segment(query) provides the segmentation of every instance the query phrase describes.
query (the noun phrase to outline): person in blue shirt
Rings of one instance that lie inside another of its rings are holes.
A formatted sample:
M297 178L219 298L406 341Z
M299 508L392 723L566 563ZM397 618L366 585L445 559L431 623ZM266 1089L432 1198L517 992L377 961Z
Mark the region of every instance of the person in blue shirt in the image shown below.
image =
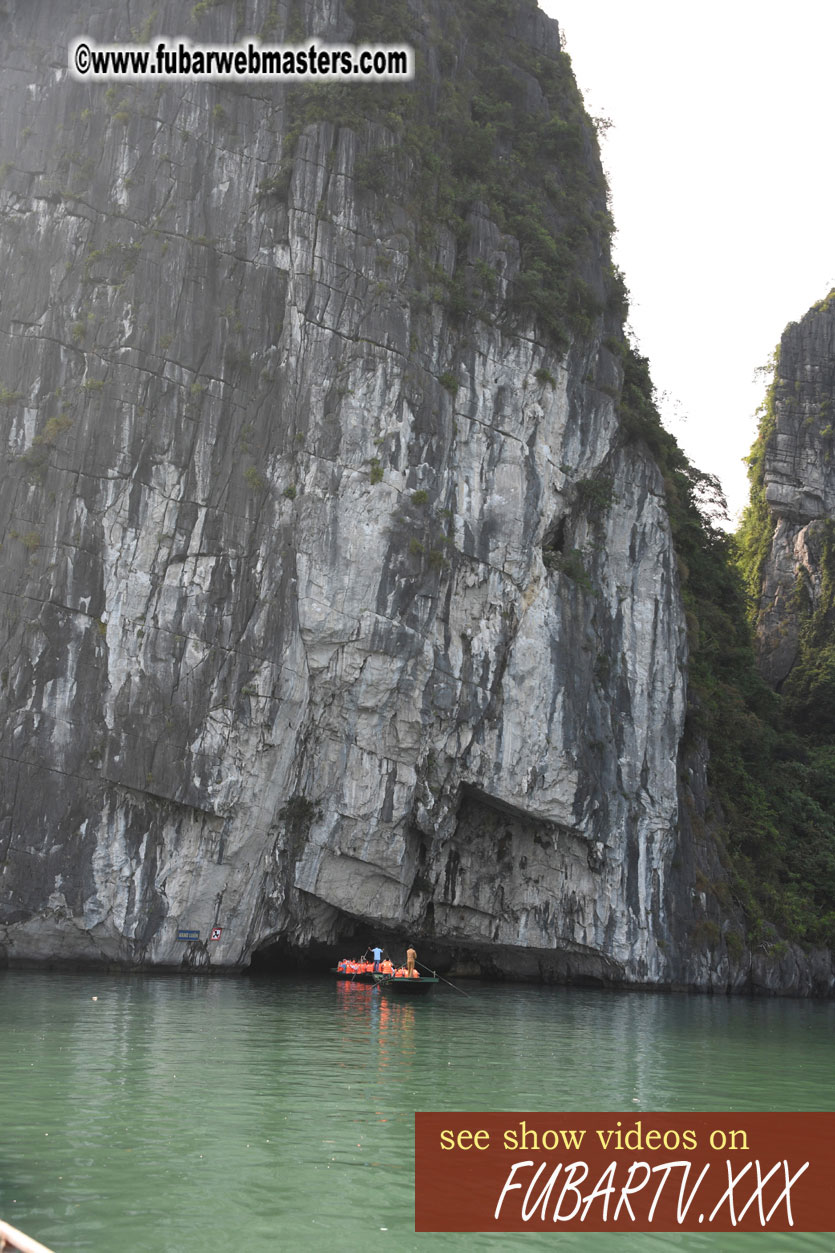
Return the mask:
M381 959L383 955L383 950L378 947L372 947L370 950L373 961L373 967L375 972L379 972Z

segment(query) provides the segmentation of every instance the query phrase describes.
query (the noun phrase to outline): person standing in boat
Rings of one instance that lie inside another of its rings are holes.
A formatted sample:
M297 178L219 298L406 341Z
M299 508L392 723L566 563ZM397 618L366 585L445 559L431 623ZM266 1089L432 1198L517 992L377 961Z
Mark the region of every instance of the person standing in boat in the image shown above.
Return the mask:
M411 946L407 949L406 957L407 961L407 977L413 977L415 970L415 966L417 959L417 954L415 948Z
M373 962L373 972L380 972L380 964L383 954L383 950L379 947L376 946L369 949Z

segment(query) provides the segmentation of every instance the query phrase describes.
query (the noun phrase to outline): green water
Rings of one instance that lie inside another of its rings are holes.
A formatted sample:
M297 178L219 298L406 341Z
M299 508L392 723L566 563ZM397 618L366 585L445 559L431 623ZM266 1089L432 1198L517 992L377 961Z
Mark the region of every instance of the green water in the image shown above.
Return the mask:
M415 1110L567 1111L823 1110L835 1108L834 1005L467 984L468 1000L441 986L415 1005L391 1002L373 989L317 980L41 974L0 973L0 1216L59 1252L81 1249L102 1253L199 1253L218 1247L257 1253L278 1250L544 1249L557 1243L570 1250L724 1250L761 1253L835 1249L830 1234L619 1234L415 1235L413 1228L413 1116Z

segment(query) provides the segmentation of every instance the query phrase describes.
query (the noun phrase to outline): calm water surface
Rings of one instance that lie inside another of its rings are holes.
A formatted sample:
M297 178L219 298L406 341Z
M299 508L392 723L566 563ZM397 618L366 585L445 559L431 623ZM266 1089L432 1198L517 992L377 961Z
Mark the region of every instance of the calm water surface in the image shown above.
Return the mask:
M677 1250L770 1253L835 1249L832 1234L416 1235L413 1229L413 1116L415 1110L571 1111L822 1110L835 1108L835 1005L468 984L469 1000L442 986L417 1005L393 1003L373 989L325 980L86 975L4 972L0 976L0 1215L55 1249L116 1253L201 1253L215 1247L258 1253L302 1247L314 1250L543 1249L555 1246L584 1253Z

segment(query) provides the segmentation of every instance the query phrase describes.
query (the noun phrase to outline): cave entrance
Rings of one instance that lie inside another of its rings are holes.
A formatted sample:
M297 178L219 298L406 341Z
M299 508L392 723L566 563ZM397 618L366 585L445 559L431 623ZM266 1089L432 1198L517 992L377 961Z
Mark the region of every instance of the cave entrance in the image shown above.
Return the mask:
M429 942L416 930L415 934L376 927L358 919L345 920L353 925L346 927L344 937L331 942L313 941L306 945L293 944L286 936L270 936L252 952L248 972L253 974L275 976L286 974L324 975L333 970L342 958L357 959L374 945L378 946L398 964L404 964L406 948L413 942L420 962L435 969L446 970L450 964L450 954L439 945Z
M250 958L249 973L261 975L304 974L311 975L324 974L335 965L334 946L315 942L303 946L293 945L284 937L278 937L267 941L253 951Z

